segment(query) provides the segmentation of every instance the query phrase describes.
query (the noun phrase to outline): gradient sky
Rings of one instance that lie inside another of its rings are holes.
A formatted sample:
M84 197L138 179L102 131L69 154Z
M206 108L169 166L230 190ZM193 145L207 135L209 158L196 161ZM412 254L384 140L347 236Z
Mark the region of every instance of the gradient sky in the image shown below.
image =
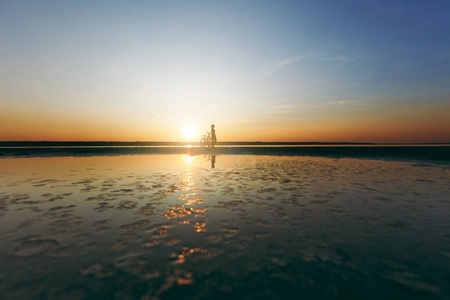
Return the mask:
M397 142L450 142L450 1L385 0L237 1L41 1L1 0L0 5L0 140L32 140L183 141L182 129L186 126L194 126L199 132L194 141L214 123L219 141L300 141Z

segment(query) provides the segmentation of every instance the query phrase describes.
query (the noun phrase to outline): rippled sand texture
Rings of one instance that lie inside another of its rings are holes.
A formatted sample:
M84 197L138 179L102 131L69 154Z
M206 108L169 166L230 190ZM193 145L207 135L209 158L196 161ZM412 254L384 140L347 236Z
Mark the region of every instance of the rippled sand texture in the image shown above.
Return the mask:
M122 157L0 159L0 294L2 299L230 299L318 299L448 299L450 295L450 170L446 166L362 160L296 157L240 156L196 157L175 155L150 155Z

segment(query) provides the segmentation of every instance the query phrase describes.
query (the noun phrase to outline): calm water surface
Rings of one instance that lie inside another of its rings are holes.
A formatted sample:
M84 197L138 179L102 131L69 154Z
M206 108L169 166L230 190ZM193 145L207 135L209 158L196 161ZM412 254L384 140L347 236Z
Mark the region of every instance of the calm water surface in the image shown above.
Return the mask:
M95 157L11 158L0 159L0 291L3 299L228 299L232 297L241 299L450 299L450 169L440 165L348 159L238 155L232 156L137 155L133 156Z

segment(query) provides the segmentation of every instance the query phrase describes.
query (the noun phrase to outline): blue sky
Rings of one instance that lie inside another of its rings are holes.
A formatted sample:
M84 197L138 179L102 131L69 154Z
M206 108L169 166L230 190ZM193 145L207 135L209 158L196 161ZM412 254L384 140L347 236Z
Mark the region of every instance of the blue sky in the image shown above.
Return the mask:
M299 133L294 139L302 139L301 132L321 128L322 124L357 124L368 115L382 117L385 111L397 111L402 122L409 122L401 115L404 110L419 113L426 106L440 112L450 106L450 2L443 1L94 1L24 1L0 1L0 104L3 110L15 115L27 111L27 118L35 116L38 124L40 116L58 116L62 119L108 128L130 126L130 139L151 140L166 132L174 138L179 127L188 124L203 128L214 122L230 129L230 133L223 132L228 139L251 139L257 128L267 128L269 136L273 138L277 128ZM241 127L248 128L248 135L238 135L234 132ZM60 120L53 125L71 127ZM97 120L97 124L91 124L88 117ZM145 127L153 130L145 134Z

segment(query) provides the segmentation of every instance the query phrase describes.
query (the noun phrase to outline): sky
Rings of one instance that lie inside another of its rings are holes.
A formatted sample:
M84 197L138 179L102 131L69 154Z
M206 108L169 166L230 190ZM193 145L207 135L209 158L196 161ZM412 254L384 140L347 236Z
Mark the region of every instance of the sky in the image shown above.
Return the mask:
M0 5L0 141L196 141L215 124L218 141L353 142L398 143L450 142L450 2L446 0L384 0L226 1L137 1L75 1L63 0L45 1L1 0Z

